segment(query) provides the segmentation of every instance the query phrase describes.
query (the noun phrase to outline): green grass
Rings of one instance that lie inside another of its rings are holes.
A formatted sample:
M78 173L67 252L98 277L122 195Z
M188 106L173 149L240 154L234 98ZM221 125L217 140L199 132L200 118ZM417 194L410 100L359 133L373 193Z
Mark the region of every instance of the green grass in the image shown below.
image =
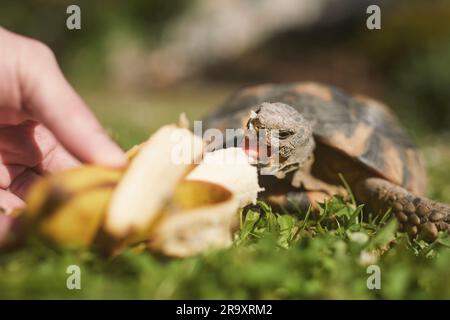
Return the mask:
M328 298L332 299L409 298L450 298L450 280L447 275L450 262L449 240L440 239L431 245L418 241L411 242L405 235L395 232L396 224L394 220L378 219L365 222L359 219L360 210L338 198L334 198L322 208L320 216L308 219L308 213L297 213L293 215L280 215L273 213L267 205L260 203L248 210L231 248L188 259L170 259L130 249L114 258L104 259L91 252L59 252L36 241L19 251L0 256L0 298L80 298L187 299L242 299L246 298L269 299ZM73 263L81 267L81 290L70 290L66 289L67 267ZM381 290L368 290L366 284L368 276L366 271L369 264L378 264L381 269Z
M63 298L67 299L122 298L150 299L161 298L217 299L221 298L292 299L304 298L359 299L450 298L450 280L448 276L450 263L449 241L443 236L431 245L418 240L411 242L404 234L395 232L396 222L385 217L372 217L361 207L340 198L335 198L323 205L319 215L308 212L295 212L291 215L280 215L262 202L241 214L241 224L231 248L188 259L171 259L130 249L114 258L105 259L90 251L76 252L56 250L36 241L17 251L0 255L0 299L23 298ZM227 92L209 88L202 90L185 89L156 95L96 93L83 95L108 129L125 149L148 138L149 133L165 123L174 121L182 110L192 119L196 119L207 111L209 107L221 101ZM429 166L428 171L430 175L428 194L435 199L450 202L450 150L446 138L432 136L420 141ZM368 264L378 264L381 269L381 290L369 290L366 285ZM81 290L66 289L67 267L73 264L81 267Z

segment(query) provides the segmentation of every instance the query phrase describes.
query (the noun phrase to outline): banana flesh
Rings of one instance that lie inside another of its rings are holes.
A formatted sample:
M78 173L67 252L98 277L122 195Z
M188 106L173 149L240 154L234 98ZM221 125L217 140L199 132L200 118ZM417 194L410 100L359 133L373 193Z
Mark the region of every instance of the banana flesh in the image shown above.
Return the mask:
M193 135L189 130L174 126L164 126L153 135L148 142L141 146L139 152L135 154L132 161L113 194L106 219L105 226L109 233L116 238L134 237L138 239L148 230L148 226L154 222L178 183L192 167L193 163L202 155L203 142L198 137ZM178 148L180 152L176 154L173 153ZM186 148L179 148L183 146L189 146Z
M192 170L186 178L188 180L198 180L210 182L218 184L232 191L237 197L241 207L251 204L255 204L258 192L264 190L258 186L257 172L257 168L249 164L249 160L247 156L241 148L229 148L222 149L212 152L206 154L201 164Z
M186 257L202 253L206 251L230 246L232 242L231 230L237 222L237 217L236 213L239 207L239 199L228 190L219 185L203 181L190 180L180 183L170 204L163 213L159 222L149 234L149 248L174 257Z

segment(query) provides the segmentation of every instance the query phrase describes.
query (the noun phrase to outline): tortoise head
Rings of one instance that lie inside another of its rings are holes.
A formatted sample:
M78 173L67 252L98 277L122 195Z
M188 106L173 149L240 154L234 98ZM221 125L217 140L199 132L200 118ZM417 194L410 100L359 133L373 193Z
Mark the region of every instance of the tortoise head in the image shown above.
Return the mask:
M314 143L311 125L299 112L289 105L281 103L261 103L251 114L247 123L246 127L249 144L247 152L252 158L256 159L257 164L261 169L261 173L274 175L282 179L286 173L301 167L312 154Z

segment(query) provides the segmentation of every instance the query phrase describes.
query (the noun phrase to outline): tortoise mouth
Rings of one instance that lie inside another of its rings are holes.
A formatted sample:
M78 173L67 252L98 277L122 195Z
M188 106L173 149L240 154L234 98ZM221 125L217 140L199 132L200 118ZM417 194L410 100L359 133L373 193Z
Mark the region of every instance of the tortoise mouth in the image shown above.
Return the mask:
M270 166L274 161L273 157L277 155L273 151L272 144L266 143L265 139L255 139L255 137L250 137L246 135L243 141L242 148L247 155L251 160L253 165L255 165L258 167L265 167Z
M253 114L247 124L246 129L243 148L247 155L253 159L259 165L265 165L270 157L272 153L271 143L267 143L267 138L266 134L265 129L261 129L258 119Z
M256 165L261 166L265 166L269 165L272 154L272 147L268 144L263 141L257 141L256 143L251 140L247 135L244 140L244 144L242 147L245 153L254 161Z
M259 174L264 175L270 175L279 177L283 177L286 172L286 167L284 164L288 158L282 157L279 153L274 151L270 144L267 144L263 142L256 145L250 143L250 139L246 136L244 140L244 144L242 147L244 151L247 155L250 160L250 164L255 165L258 169Z
M262 172L266 172L263 174L272 175L277 175L283 172L283 163L288 159L280 154L279 146L280 142L278 138L272 135L272 130L262 127L256 115L252 115L252 116L247 123L245 135L242 147L244 151L250 159L252 165L255 165Z

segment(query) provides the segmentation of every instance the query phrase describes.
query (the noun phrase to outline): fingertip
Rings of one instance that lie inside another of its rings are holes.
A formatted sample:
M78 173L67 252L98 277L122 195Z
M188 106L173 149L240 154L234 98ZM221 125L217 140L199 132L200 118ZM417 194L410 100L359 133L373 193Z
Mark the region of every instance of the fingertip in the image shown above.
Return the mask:
M121 168L127 165L127 160L125 154L121 148L116 144L110 140L107 136L102 134L98 136L95 140L95 147L93 155L92 162L96 164L103 165L114 168Z

